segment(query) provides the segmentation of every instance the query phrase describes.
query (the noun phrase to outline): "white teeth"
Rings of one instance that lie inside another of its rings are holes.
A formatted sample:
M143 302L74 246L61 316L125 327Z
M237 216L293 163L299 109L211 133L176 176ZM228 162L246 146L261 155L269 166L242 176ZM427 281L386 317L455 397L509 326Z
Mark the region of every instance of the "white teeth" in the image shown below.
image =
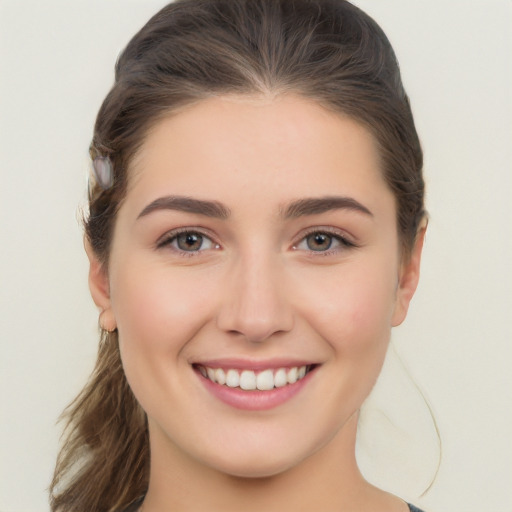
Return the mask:
M209 379L222 385L224 385L226 382L226 375L224 371L224 370L220 369L220 368L215 370L215 379Z
M287 381L291 384L295 383L297 381L298 377L298 369L295 367L291 368L290 368L287 373Z
M254 372L252 371L244 370L240 375L240 388L246 390L255 390L256 388L256 376Z
M293 384L306 376L307 370L306 366L286 368L280 368L276 370L270 369L264 370L258 373L251 370L245 370L241 371L234 369L230 369L226 371L220 368L214 368L199 366L199 370L202 375L213 382L233 388L240 387L241 389L249 391L258 389L264 391L286 386L288 384Z
M259 373L256 378L256 386L258 390L269 390L273 389L275 384L274 379L273 371L269 369Z
M280 368L276 373L274 377L274 383L275 387L282 387L286 385L288 383L287 378L287 374L286 369L282 368Z
M227 371L226 376L226 385L229 387L239 387L240 379L240 377L238 371L233 369L231 369Z

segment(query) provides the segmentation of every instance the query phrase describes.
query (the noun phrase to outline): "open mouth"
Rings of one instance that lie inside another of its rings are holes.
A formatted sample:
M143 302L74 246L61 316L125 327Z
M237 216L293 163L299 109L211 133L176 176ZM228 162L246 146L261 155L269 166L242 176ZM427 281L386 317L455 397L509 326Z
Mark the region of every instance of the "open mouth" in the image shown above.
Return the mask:
M290 367L274 368L265 369L257 371L245 369L227 368L214 368L198 364L193 365L201 374L205 378L214 383L231 388L237 388L246 391L268 391L278 388L282 388L296 383L301 380L317 366L315 365L306 365Z

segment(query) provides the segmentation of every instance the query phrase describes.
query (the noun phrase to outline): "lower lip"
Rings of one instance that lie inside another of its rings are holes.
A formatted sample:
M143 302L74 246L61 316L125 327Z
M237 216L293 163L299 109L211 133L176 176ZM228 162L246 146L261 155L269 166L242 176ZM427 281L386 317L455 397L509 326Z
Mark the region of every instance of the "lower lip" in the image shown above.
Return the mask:
M290 400L302 390L311 379L312 370L294 384L288 384L285 386L266 391L255 390L245 391L239 388L231 388L225 385L221 385L213 382L207 378L202 376L200 372L196 371L198 376L208 391L221 401L235 408L245 410L258 411L271 409L283 404Z

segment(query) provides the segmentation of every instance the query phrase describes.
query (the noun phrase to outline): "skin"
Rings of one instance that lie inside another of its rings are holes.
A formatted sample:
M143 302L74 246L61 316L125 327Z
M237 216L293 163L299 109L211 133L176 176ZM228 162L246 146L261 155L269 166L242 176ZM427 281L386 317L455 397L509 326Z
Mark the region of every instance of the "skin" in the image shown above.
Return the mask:
M122 360L128 381L148 416L151 453L150 483L143 512L175 510L326 510L406 512L406 503L369 485L359 473L354 453L358 411L378 377L388 345L391 329L403 321L418 281L423 230L408 261L402 261L396 222L395 199L382 178L376 146L370 133L353 120L331 112L300 96L286 95L275 97L221 97L206 99L156 123L130 166L130 184L116 221L108 269L103 268L89 247L90 287L105 326L118 328ZM286 403L266 411L245 411L226 405L206 390L192 363L227 357L255 362L290 357L313 362L318 365L301 391ZM220 203L230 212L226 218L162 208L141 214L154 200L166 196L183 196ZM283 214L292 201L330 196L350 197L372 213L345 208L287 217ZM179 249L175 229L186 229L206 235L199 252ZM318 251L310 231L333 235L331 249Z

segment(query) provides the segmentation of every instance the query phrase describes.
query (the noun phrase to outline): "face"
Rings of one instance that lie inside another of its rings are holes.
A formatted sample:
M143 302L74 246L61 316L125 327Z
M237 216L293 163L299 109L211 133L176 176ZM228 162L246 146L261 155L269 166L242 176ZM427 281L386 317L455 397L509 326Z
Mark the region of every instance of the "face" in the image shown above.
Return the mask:
M418 257L401 265L394 198L382 178L376 146L370 133L355 122L298 96L284 96L274 99L223 97L205 100L159 122L153 127L130 168L130 185L116 222L108 271L103 273L92 255L91 288L96 301L118 328L122 360L128 381L148 416L152 453L162 453L236 476L269 476L295 466L337 440L373 386L382 365L392 326L402 322L417 281Z

